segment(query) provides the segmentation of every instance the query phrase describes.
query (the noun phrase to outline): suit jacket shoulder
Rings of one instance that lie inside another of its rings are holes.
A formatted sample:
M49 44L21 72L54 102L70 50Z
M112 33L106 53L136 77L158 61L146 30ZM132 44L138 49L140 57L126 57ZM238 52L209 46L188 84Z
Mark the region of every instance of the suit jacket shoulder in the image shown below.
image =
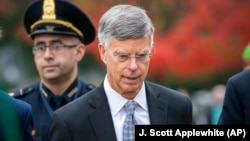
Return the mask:
M149 92L155 94L153 95L160 97L158 96L166 97L168 99L177 99L175 100L180 99L185 100L189 99L190 101L190 98L186 95L183 94L176 90L172 89L168 87L163 86L158 84L146 81L145 83L146 87L146 90ZM163 95L158 95L161 94Z
M52 116L50 131L50 137L51 141L54 140L73 140L82 140L82 138L93 141L99 140L100 141L115 141L116 139L115 131L114 131L112 118L109 107L108 103L107 98L104 91L103 85L101 85L92 90L73 101L62 107L54 112ZM69 128L74 134L73 136L69 136ZM57 132L64 133L58 136ZM68 129L64 128L66 125Z
M242 71L240 72L235 74L228 79L228 82L233 83L237 84L235 85L248 84L249 81L250 80L245 78L250 78L250 70L244 70L246 71ZM238 84L239 83L241 84Z

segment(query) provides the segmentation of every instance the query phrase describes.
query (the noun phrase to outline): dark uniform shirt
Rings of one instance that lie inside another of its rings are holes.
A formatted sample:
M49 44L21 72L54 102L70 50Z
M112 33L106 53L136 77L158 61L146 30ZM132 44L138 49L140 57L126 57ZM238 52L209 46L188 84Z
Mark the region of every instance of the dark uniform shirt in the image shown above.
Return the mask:
M34 141L47 141L48 133L49 132L50 120L52 112L64 105L77 98L89 91L93 89L95 86L91 84L87 84L82 81L78 79L76 79L66 91L60 96L54 96L52 92L40 82L34 84L28 87L19 90L14 93L14 97L18 99L20 99L27 102L28 103L32 106L34 123L34 128L32 132L33 138L34 136Z

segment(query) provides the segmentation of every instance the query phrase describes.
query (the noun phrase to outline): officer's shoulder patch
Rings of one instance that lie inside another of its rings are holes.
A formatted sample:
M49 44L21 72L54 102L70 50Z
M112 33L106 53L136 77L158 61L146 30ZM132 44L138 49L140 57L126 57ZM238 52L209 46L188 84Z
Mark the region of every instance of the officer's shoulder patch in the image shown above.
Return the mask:
M9 95L13 97L18 97L23 96L29 94L33 92L35 88L32 86L28 86L30 87L21 88L13 92L9 92Z

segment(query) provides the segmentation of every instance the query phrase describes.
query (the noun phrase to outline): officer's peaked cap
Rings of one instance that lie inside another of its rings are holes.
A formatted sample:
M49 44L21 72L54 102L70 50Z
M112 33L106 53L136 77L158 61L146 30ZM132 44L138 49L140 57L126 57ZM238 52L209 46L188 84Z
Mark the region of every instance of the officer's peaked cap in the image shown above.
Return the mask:
M73 4L66 0L36 0L26 9L24 17L24 25L27 32L33 40L34 35L47 33L58 34L70 35L79 37L80 40L86 45L92 42L95 38L95 29L91 21L85 13Z

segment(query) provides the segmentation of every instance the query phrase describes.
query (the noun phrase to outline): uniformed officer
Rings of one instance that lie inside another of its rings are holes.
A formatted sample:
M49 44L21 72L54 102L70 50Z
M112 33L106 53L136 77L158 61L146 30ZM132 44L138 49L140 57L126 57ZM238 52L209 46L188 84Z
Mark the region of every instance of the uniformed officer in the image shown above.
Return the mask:
M73 4L65 0L36 0L27 8L24 17L24 25L27 32L33 41L33 46L32 50L34 55L34 61L40 77L40 81L25 88L17 90L14 94L14 97L25 101L32 105L34 121L34 129L32 133L35 141L47 141L50 119L53 111L68 103L94 88L94 85L85 83L78 78L78 62L82 60L86 50L86 45L92 42L95 38L95 29L91 21L86 14Z

